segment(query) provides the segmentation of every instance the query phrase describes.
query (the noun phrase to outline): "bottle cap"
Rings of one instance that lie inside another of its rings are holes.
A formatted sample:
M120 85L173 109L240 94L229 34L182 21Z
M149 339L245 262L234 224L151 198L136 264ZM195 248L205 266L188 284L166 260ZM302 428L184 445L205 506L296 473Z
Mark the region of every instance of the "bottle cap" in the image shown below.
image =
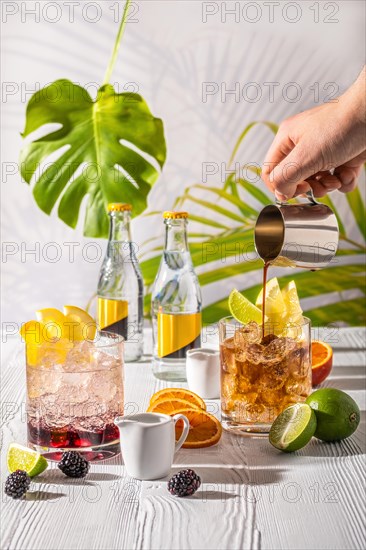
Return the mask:
M130 211L133 209L132 208L131 204L123 203L109 203L108 206L108 212L117 212Z
M188 212L182 211L165 211L163 214L163 218L166 219L184 219L188 218Z

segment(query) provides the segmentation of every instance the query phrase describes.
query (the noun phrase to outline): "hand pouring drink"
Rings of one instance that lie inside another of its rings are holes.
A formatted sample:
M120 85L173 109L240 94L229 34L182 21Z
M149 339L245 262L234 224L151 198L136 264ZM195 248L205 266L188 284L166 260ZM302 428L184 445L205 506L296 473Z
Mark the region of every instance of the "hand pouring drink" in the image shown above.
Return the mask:
M312 193L308 193L309 203L284 204L278 203L265 207L259 215L255 229L255 244L258 254L264 260L263 287L254 306L235 289L230 295L229 306L234 318L228 318L220 320L221 400L223 428L237 433L254 432L268 432L272 422L289 404L304 401L311 391L311 330L310 320L303 317L295 283L291 281L281 291L276 278L267 282L267 273L269 265L299 267L315 270L325 267L334 257L338 243L338 225L335 215L326 205L317 203Z

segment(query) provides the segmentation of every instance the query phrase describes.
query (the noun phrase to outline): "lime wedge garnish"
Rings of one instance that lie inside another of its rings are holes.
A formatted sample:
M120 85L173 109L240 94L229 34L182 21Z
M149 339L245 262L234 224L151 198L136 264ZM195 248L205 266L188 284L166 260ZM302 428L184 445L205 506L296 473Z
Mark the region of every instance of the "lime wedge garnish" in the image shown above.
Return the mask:
M7 456L7 466L10 474L18 469L26 471L31 478L43 472L48 466L47 460L39 453L28 448L15 443L11 443L8 449Z
M261 325L262 321L262 311L241 294L238 290L233 289L229 296L228 302L228 306L232 316L238 321L243 324L246 324L252 321L254 321Z
M298 403L287 408L278 416L272 425L269 434L269 442L276 448L285 452L291 452L296 451L304 447L311 439L315 432L317 425L316 417L314 412L308 404L304 403Z

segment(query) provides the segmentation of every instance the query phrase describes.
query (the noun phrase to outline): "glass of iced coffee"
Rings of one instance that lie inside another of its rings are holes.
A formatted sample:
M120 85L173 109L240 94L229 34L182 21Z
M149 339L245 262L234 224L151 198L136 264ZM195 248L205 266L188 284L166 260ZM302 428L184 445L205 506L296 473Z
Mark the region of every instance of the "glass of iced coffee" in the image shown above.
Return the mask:
M279 337L267 329L264 337L262 326L253 321L243 325L232 317L223 318L219 323L221 378L221 401L222 423L225 430L244 434L249 432L258 433L268 433L272 423L279 414L289 405L304 401L311 391L311 324L309 319L301 316L297 323L282 328Z

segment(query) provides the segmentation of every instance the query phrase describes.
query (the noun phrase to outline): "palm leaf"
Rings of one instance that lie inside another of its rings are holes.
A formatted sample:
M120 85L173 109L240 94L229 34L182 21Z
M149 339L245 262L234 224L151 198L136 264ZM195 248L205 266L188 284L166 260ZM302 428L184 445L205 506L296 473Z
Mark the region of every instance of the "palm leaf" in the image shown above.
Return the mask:
M253 228L258 213L248 202L249 198L255 199L260 205L271 204L271 200L264 191L241 177L237 177L234 171L228 175L222 188L198 184L191 186L177 199L176 204L182 206L188 204L190 213L190 223L199 223L215 231L211 237L199 236L200 232L193 229L192 233L198 233L196 241L189 244L194 265L199 268L199 279L201 286L220 284L220 289L227 280L227 296L234 287L230 279L242 275L246 287L243 292L249 300L254 302L261 288L261 284L250 285L250 277L254 276L258 281L258 274L262 272L263 262L258 259L248 261L244 254L254 252ZM319 272L283 270L283 276L279 278L281 286L294 279L297 286L300 298L304 300L319 296L325 306L304 310L314 323L326 324L333 322L355 325L365 323L364 304L365 287L364 280L365 268L353 258L365 253L365 242L360 243L350 239L342 220L342 209L336 209L331 197L327 196L319 200L334 211L338 221L340 231L341 245L337 253L337 257L343 256L342 264L348 260L348 265L333 265ZM203 311L203 320L205 324L217 322L221 318L229 314L226 295L223 299L206 304ZM346 197L356 222L364 234L363 220L366 216L364 204L360 199L358 192L353 192ZM158 256L142 263L145 280L149 287L152 283L160 260ZM237 140L230 161L234 159L239 147L251 128L260 123L254 123L247 126ZM343 292L353 290L361 294L361 298L349 300ZM244 165L250 170L260 176L260 169L253 165ZM220 222L213 218L213 212L220 212ZM277 126L265 123L272 132L276 132ZM338 302L330 304L327 300L334 301L334 293L338 293ZM235 211L241 211L242 219ZM146 307L149 303L149 294L146 301ZM345 197L342 204L346 204ZM221 261L222 265L216 265Z
M341 236L345 236L346 232L342 219L331 198L328 194L325 196L316 200L328 206L334 213L336 217L338 224L340 235Z
M258 125L264 125L268 127L274 134L276 134L278 130L278 126L276 124L266 121L255 121L246 126L246 127L240 135L233 149L229 162L229 166L231 165L242 142L250 130L254 127Z
M215 203L193 197L192 195L186 194L185 199L204 207L215 212L223 215L231 220L239 222L243 222L243 218L227 209L219 206L217 203Z
M241 275L253 271L257 271L263 267L263 262L260 260L256 260L256 261L235 263L231 265L221 268L210 270L198 276L201 286L202 286L226 279L236 275Z
M214 187L209 187L200 184L196 184L188 189L180 200L180 204L183 204L185 200L191 200L197 203L205 206L208 201L200 201L191 195L192 191L195 189L204 191L216 195L217 198L228 202L232 205L237 207L243 215L242 217L237 216L237 221L243 222L243 218L257 219L257 211L248 205L241 199L237 193L228 193L227 191ZM222 209L215 203L210 203L209 209L210 208L217 211L226 216L231 217L232 214L226 209Z
M306 311L307 316L312 319L313 326L323 326L331 323L340 324L347 324L351 326L361 326L365 324L366 320L365 316L366 306L366 298L358 298L356 299L342 301Z
M358 188L355 188L352 192L347 194L346 197L349 205L352 211L357 224L364 239L366 240L366 225L365 208L365 204Z
M194 266L198 266L219 260L224 262L227 258L234 257L240 257L244 254L254 251L253 238L253 230L242 227L238 227L228 233L219 235L203 243L190 243L190 250Z
M271 204L272 204L272 202L270 198L258 187L250 183L244 179L239 179L238 181L239 185L240 185L247 191L259 202L265 206Z
M228 230L230 229L230 225L225 225L221 223L217 222L212 219L201 216L190 214L189 218L192 222L193 221L206 225L220 229Z
M160 263L161 255L160 253L159 255L148 259L141 262L140 266L143 273L144 283L147 287L151 285L154 281Z
M364 274L365 268L361 265L356 264L344 266L331 267L315 272L304 271L297 273L292 273L278 278L281 287L291 280L295 280L300 299L308 298L314 296L319 296L333 292L339 292L341 297L341 292L346 290L357 289L365 293L365 281ZM229 314L227 306L227 297L205 308L203 318L205 323L214 323L220 318ZM247 288L240 290L250 301L254 303L262 287L262 284L257 284ZM303 312L313 320L311 316L311 310ZM349 324L358 324L358 320L354 319L357 322ZM327 323L332 322L329 317Z

